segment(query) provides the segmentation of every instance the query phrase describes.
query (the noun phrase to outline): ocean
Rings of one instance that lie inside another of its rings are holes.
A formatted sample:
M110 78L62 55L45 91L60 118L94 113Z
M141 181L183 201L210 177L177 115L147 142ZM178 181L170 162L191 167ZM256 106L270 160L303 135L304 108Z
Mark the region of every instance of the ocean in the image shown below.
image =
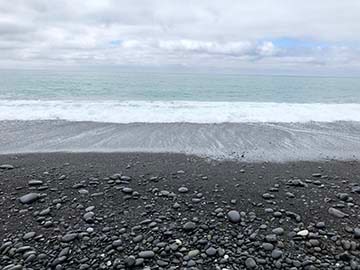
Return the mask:
M282 76L228 74L205 72L129 71L125 69L103 69L41 70L0 70L0 153L51 151L136 151L179 152L202 155L213 158L234 158L252 161L257 160L282 160L357 159L360 151L360 78L350 77Z

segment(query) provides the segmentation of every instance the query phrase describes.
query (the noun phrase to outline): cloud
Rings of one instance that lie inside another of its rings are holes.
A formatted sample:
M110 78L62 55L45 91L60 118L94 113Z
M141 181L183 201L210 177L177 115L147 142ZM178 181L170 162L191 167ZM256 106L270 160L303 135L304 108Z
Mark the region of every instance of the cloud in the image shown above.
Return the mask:
M7 66L12 63L16 65L81 64L158 65L176 65L230 67L258 66L275 67L280 65L286 68L290 65L305 69L309 66L327 66L332 67L351 66L355 69L359 67L360 29L360 0L339 1L335 0L302 1L272 0L228 0L218 1L196 0L119 0L64 0L60 1L44 0L0 0L0 66Z

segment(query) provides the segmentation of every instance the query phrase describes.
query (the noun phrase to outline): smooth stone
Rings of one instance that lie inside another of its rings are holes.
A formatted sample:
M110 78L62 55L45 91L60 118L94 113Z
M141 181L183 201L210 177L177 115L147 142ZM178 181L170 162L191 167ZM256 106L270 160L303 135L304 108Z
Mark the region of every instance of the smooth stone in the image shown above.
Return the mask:
M252 258L247 258L245 262L245 264L248 269L252 269L257 267L256 261Z
M188 252L187 256L191 258L195 257L201 252L198 250L192 250Z
M276 259L280 258L283 254L283 253L282 251L278 249L274 249L271 254L272 258Z
M34 237L36 233L34 232L30 232L26 233L23 237L23 240L27 240L33 238Z
M24 204L30 204L36 201L40 198L40 194L36 193L28 193L30 194L23 195L23 196L19 198L20 202Z
M328 209L328 213L335 217L340 218L348 217L349 216L345 213L335 208L331 207Z
M188 192L188 188L185 187L183 186L179 188L178 191L178 192L183 193L187 193Z
M70 242L76 239L78 235L77 233L72 233L64 235L61 239L62 242Z
M210 248L206 249L205 253L209 256L213 256L216 255L217 251L218 250L212 247L208 247Z
M272 232L277 235L282 235L284 233L284 229L280 227L273 229Z
M95 216L94 212L88 212L83 215L84 220L88 223L92 223L93 222L94 214Z
M39 180L30 180L28 183L29 186L33 186L42 185L43 183L43 181Z
M2 164L1 166L0 164L0 169L5 170L10 170L14 169L14 166L9 164Z
M126 187L122 189L122 192L126 194L132 194L133 193L133 189L128 187Z
M232 210L228 212L227 215L228 218L230 222L235 223L239 223L241 219L240 213L239 212L235 210Z
M188 222L184 224L183 229L187 231L190 231L195 229L196 228L196 224L193 222Z
M309 231L305 229L306 230L302 230L298 232L297 231L297 235L304 237L306 237L309 233Z
M136 260L134 256L130 256L126 258L124 262L126 263L124 264L128 267L131 267L135 265Z
M274 249L274 245L270 243L263 243L262 246L262 248L266 250L266 251L270 251Z
M354 231L354 237L358 239L359 237L360 239L360 228L355 228Z
M145 258L151 258L155 256L155 253L153 251L149 250L145 251L141 251L139 254L139 257L147 259Z

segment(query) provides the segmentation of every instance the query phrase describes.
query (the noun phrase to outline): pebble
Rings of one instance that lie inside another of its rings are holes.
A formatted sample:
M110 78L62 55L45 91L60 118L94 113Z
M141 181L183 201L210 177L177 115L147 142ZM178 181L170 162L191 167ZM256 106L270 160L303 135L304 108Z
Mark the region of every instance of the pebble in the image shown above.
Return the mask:
M36 233L34 232L29 232L25 234L24 233L23 240L27 240L30 239L34 237Z
M354 231L354 236L357 240L358 239L360 238L360 228L355 228Z
M179 188L178 191L178 192L183 193L187 193L188 192L188 188L183 186Z
M335 217L339 218L343 218L348 216L347 214L335 208L331 207L328 209L328 213Z
M153 251L149 250L145 251L141 251L139 254L139 257L146 259L152 258L156 255L155 254Z
M246 268L251 269L253 269L257 267L257 265L256 261L252 258L247 258L245 261Z
M70 242L74 240L78 237L78 234L76 233L70 233L65 235L61 238L62 243L63 242Z
M228 212L227 215L228 218L230 222L235 223L239 223L241 221L241 217L239 212L235 210L232 210Z
M210 248L206 249L205 253L209 256L212 257L210 256L215 256L217 253L217 249L216 249L212 247L208 247Z
M2 164L1 166L0 164L0 169L3 170L10 170L14 169L14 166L9 164Z
M30 194L23 195L23 196L19 198L20 202L24 204L30 204L36 201L40 198L40 194L36 193L28 193Z
M272 258L276 259L280 258L283 254L283 252L279 249L274 249L271 254Z
M297 231L297 235L304 237L308 236L309 232L309 231L305 229L306 230L302 230L298 232Z
M36 186L44 184L43 183L43 181L39 180L30 180L28 183L29 186Z
M188 222L184 224L183 229L187 231L190 231L195 229L196 228L196 224L193 222Z

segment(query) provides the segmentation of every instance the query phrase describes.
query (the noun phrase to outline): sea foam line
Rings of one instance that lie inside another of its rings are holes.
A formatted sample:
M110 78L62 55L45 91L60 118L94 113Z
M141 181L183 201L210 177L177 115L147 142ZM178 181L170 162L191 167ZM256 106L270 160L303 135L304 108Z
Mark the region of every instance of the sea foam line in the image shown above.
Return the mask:
M58 120L104 122L115 123L134 123L138 122L149 123L174 123L178 122L199 123L215 123L270 122L288 123L293 122L308 122L312 121L323 122L348 121L360 121L360 104L336 104L314 103L303 104L293 103L268 103L246 102L210 102L188 101L86 101L55 100L53 101L46 100L0 100L0 120Z

